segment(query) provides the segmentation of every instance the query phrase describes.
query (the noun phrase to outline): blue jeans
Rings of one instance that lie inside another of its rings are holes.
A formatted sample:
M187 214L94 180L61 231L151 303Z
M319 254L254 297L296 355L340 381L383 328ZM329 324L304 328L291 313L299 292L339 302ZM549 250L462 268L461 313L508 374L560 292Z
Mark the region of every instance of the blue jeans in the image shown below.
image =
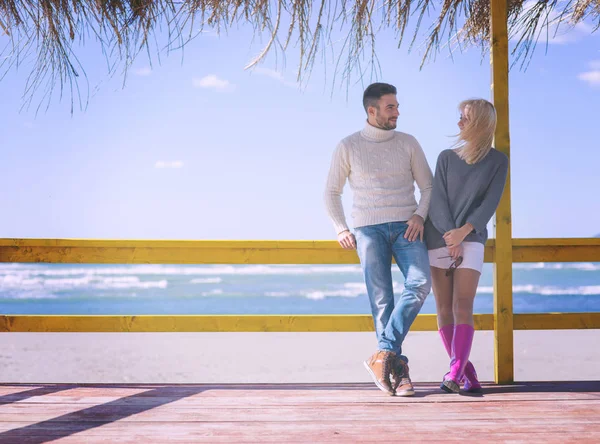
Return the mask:
M405 222L393 222L356 228L355 233L358 253L362 267L369 297L378 343L379 350L391 351L400 356L402 352L402 343L431 289L431 280L428 253L425 243L418 239L412 242L403 237L408 227ZM404 289L397 302L394 299L391 263L393 256L404 277ZM407 362L406 357L401 357Z

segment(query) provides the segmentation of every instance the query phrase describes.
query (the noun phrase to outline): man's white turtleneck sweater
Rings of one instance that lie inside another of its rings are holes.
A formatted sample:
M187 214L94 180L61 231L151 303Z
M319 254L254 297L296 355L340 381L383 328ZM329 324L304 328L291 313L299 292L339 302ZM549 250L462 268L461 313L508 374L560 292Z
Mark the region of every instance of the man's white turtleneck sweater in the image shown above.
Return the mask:
M416 213L426 220L429 207L432 185L432 174L422 149L416 139L411 135L396 131L379 129L367 123L364 129L347 137L340 142L334 152L324 195L326 207L337 234L348 229L342 203L341 195L347 179L354 194L352 213L354 227L359 227L390 222L406 221ZM415 180L419 188L421 197L418 205L415 198Z

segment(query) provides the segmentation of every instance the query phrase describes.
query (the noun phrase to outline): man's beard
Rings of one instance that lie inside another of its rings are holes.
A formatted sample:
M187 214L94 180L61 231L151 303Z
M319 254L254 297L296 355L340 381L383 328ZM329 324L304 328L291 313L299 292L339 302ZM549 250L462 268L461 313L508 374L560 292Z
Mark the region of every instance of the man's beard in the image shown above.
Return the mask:
M389 119L385 121L380 121L380 120L376 118L376 122L379 128L381 129L388 130L392 130L396 128L397 124Z

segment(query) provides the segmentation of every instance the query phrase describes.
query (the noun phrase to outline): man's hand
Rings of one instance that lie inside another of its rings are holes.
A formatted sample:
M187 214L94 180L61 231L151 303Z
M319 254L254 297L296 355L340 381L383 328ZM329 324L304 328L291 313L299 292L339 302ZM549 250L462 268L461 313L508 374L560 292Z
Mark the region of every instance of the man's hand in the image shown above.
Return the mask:
M423 241L424 226L424 220L420 215L414 214L407 222L408 227L403 237L411 242L417 240L420 236L420 240Z
M342 248L347 249L356 249L356 242L355 237L349 230L345 230L338 234L338 241Z

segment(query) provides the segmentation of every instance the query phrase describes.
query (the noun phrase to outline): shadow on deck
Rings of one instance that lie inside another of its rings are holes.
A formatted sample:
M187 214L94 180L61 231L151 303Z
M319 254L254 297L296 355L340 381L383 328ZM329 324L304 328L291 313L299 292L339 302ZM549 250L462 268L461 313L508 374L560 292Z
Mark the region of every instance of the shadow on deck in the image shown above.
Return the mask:
M131 384L39 384L0 384L0 443L95 442L311 442L380 442L404 440L450 441L455 440L484 441L600 441L600 381L578 381L574 382L524 382L508 385L484 384L483 396L466 396L445 394L433 383L416 384L417 396L410 398L388 397L370 384L199 384L195 385Z

